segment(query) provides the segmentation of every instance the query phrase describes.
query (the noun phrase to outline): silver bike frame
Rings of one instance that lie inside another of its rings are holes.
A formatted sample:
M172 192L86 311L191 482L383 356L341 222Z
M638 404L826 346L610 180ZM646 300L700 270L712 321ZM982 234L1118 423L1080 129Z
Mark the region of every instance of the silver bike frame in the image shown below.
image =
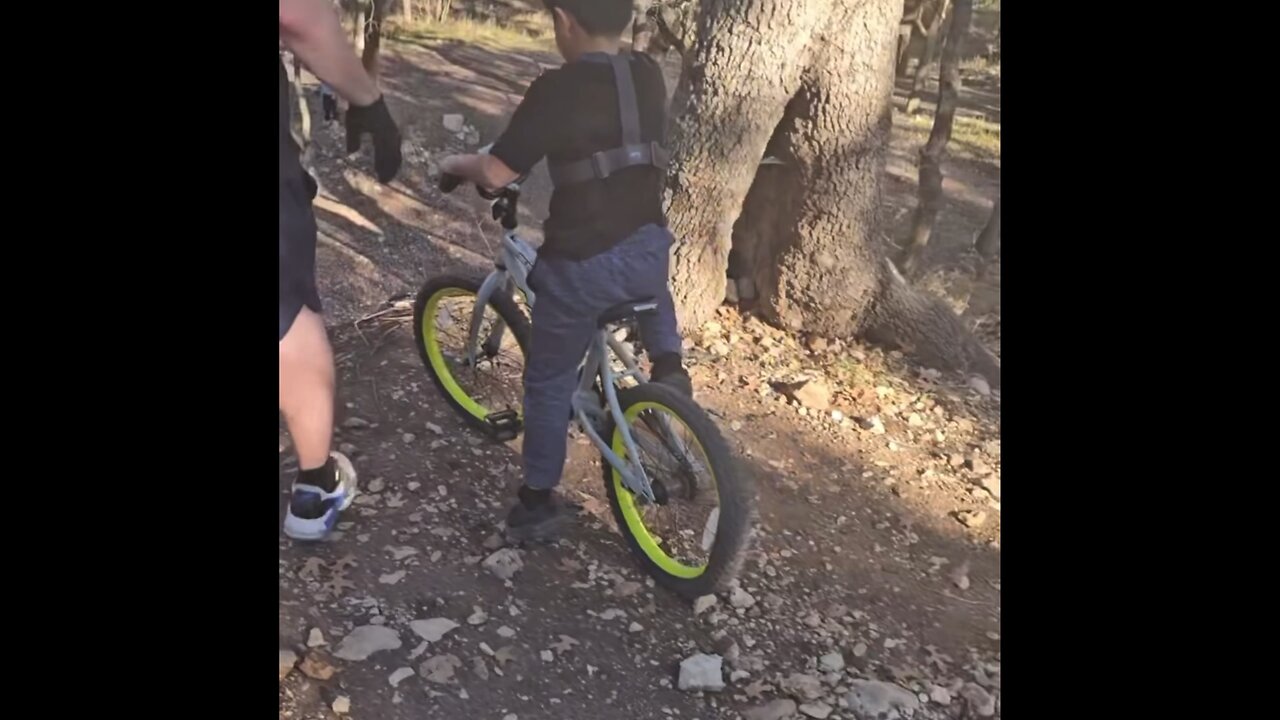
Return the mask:
M639 459L636 444L618 401L616 383L629 377L642 384L648 379L640 369L633 354L606 329L596 333L588 348L577 388L571 401L574 417L579 427L590 439L600 453L619 473L625 486L633 493L651 502L656 502L650 481ZM474 368L485 307L495 292L513 293L519 290L531 309L535 301L535 293L528 285L528 276L536 260L536 251L513 232L504 232L498 267L486 277L477 293L469 328L468 359ZM601 410L593 385L597 376L604 391L608 408L616 427L620 430L628 460L621 459L598 433L592 419L600 417ZM506 328L500 317L484 341L496 348ZM616 374L607 358L610 351L622 362L625 370Z

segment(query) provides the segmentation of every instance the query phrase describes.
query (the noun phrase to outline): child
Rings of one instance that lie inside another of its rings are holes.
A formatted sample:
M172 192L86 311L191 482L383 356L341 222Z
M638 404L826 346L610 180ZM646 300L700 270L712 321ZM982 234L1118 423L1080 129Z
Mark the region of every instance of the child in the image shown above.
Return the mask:
M508 536L515 540L551 539L570 517L569 509L551 492L560 480L566 456L566 439L578 369L601 312L618 303L651 297L658 302L658 312L641 317L642 339L652 361L652 378L691 394L691 381L681 362L681 341L667 284L671 239L661 203L665 163L666 92L660 68L648 55L620 53L621 35L632 21L632 0L542 0L552 14L556 44L566 63L534 80L505 131L487 155L455 155L442 161L441 171L492 190L507 185L546 157L555 188L544 228L545 239L529 281L537 296L532 318L533 332L525 372L524 427L524 480L507 520Z
M322 104L324 121L329 122L339 120L337 98L332 88L322 81L320 87L320 92Z

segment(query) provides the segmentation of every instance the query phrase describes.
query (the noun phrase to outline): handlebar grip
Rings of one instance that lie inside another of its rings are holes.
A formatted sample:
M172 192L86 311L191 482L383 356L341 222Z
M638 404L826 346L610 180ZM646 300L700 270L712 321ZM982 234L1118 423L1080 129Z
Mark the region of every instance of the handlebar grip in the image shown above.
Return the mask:
M450 193L458 187L463 181L462 177L446 173L442 173L438 184L440 191L446 194Z

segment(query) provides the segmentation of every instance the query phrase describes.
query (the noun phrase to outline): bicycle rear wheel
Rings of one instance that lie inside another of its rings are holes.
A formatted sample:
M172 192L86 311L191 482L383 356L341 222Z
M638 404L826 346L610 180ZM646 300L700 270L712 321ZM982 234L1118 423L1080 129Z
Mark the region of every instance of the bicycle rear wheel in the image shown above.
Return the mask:
M656 503L632 494L613 465L603 461L606 490L614 516L631 552L660 585L690 600L725 588L740 568L754 518L754 490L748 478L738 472L727 443L705 412L693 400L661 384L647 383L618 391L618 400L655 494ZM628 454L621 432L611 421L603 437L610 439L613 451L625 460Z
M430 377L448 402L467 422L478 429L490 431L489 415L510 410L518 415L522 412L524 357L528 349L531 330L530 322L511 296L500 292L494 293L486 305L474 348L469 348L471 317L482 281L462 276L445 275L430 279L420 291L415 301L413 322L417 349ZM499 320L506 327L500 332L494 332ZM469 360L474 349L474 364Z

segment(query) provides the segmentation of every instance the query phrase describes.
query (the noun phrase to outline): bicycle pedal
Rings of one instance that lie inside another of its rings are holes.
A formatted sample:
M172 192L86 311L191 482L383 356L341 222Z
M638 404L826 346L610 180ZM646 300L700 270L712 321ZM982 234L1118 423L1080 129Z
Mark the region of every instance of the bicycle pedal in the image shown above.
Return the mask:
M504 442L514 439L521 431L523 426L520 418L514 410L506 410L487 414L485 419L491 437L500 442Z

